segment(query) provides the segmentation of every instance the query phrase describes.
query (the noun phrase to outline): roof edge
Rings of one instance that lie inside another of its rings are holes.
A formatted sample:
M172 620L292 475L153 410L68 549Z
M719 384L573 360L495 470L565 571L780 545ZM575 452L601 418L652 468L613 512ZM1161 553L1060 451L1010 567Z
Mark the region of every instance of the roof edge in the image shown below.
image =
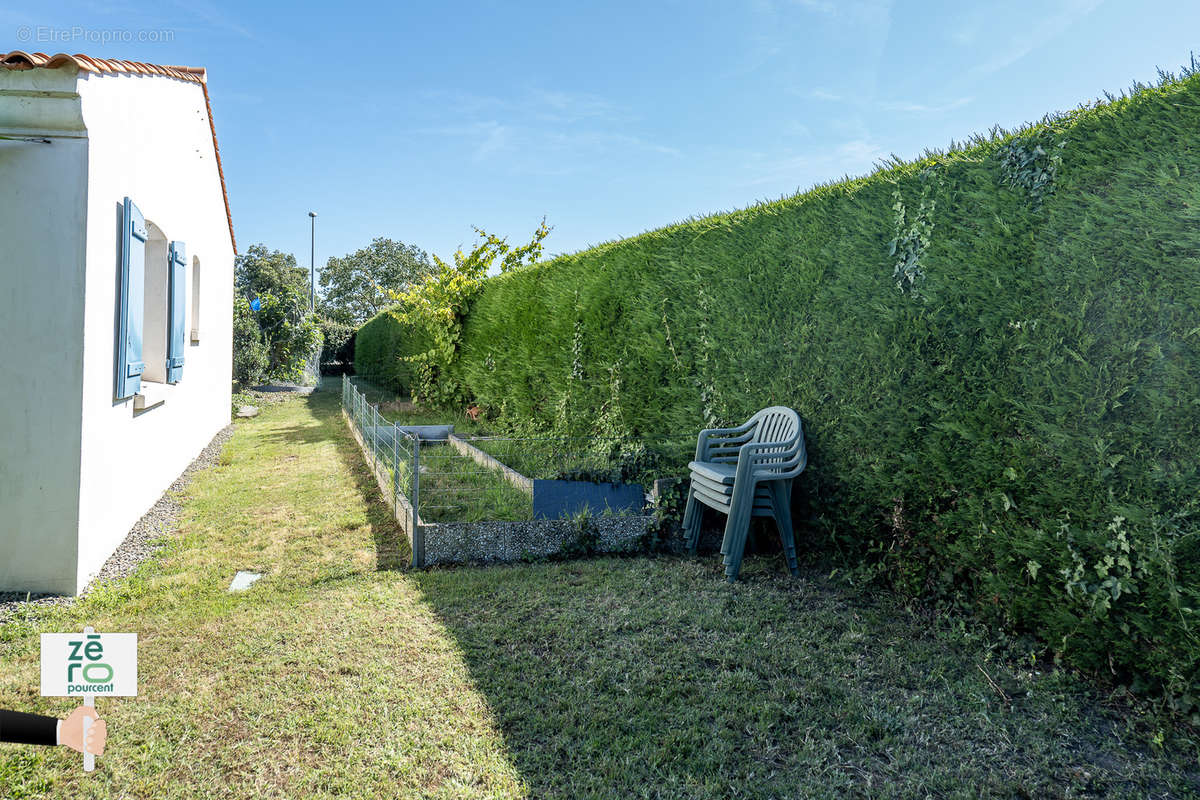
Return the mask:
M207 70L202 67L174 65L159 65L140 62L96 58L81 54L58 53L52 56L41 52L18 51L0 53L0 68L12 70L27 70L41 68L53 69L67 65L73 65L80 71L99 75L114 74L129 74L172 78L198 84L202 91L211 132L215 158L225 207L233 252L237 256L237 246L233 226L228 194L207 85Z

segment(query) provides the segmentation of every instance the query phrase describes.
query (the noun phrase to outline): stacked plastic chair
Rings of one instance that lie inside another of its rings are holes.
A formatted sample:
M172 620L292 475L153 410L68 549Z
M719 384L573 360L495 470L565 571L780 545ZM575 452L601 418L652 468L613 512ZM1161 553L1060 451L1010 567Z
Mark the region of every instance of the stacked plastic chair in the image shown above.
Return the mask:
M727 515L722 548L727 580L735 582L739 573L752 516L772 516L777 524L789 569L794 576L798 569L790 509L791 483L805 468L807 461L802 425L798 414L790 408L776 406L761 410L744 424L734 428L705 429L699 435L695 460L689 463L691 482L683 523L691 553L696 553L701 527L702 505L721 511Z

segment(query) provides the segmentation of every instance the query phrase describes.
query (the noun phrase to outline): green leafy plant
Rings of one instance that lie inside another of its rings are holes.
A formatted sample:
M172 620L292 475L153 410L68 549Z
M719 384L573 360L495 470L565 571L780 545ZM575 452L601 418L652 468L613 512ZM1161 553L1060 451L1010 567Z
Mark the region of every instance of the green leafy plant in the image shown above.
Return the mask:
M355 329L353 325L322 316L318 316L316 320L322 336L322 345L320 357L320 365L322 373L337 369L343 371L354 362L354 353Z
M262 333L248 300L242 296L235 296L234 303L233 338L233 380L243 385L249 385L261 382L266 376L269 366L268 350L263 340Z
M1051 132L1040 131L1033 135L1015 138L1003 144L996 152L1001 166L1002 181L1012 188L1019 188L1026 192L1031 199L1034 208L1040 208L1048 196L1053 193L1055 180L1062 162L1066 138L1054 140Z
M302 382L308 378L309 371L314 368L322 342L322 332L310 309L310 290L307 273L296 266L294 255L268 250L263 244L254 244L235 260L234 336L234 379L245 384L267 379ZM251 308L252 300L258 300L258 310Z
M593 515L589 508L585 506L570 517L570 538L564 543L560 553L561 557L567 559L579 558L594 555L597 551L599 544L599 532Z
M462 320L489 271L497 262L502 273L537 260L542 253L543 241L550 231L543 218L529 243L514 248L504 239L476 228L479 240L469 252L455 251L452 264L433 255L435 268L432 274L406 291L391 293L398 304L394 310L405 324L422 332L419 337L426 348L408 352L400 357L409 364L412 397L428 404L440 406L461 406L469 399L467 391L451 372L457 356L462 332Z
M255 315L261 331L268 358L267 376L272 379L302 383L306 378L306 371L320 352L322 341L321 330L314 315L310 313L305 296L291 288L285 287L280 297L268 292L259 295L260 309Z
M329 258L320 272L319 280L321 291L319 310L326 317L353 327L361 326L364 322L392 304L396 293L408 290L433 272L433 267L427 254L418 247L381 237L375 239L367 246L345 256Z
M925 280L925 274L922 268L924 255L929 246L934 227L932 216L936 207L936 200L930 197L931 179L936 167L931 166L920 173L923 184L919 206L910 221L907 208L899 190L893 192L894 201L892 208L895 213L895 236L889 243L889 256L896 258L892 276L899 291L916 297L921 295L917 285Z

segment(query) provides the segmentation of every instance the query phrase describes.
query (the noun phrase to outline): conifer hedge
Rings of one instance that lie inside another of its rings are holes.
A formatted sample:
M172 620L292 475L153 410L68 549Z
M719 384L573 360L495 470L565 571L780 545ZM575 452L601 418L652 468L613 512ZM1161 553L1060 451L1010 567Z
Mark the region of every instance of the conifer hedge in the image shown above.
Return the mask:
M419 328L407 321L401 309L397 307L384 310L370 319L356 332L354 355L355 372L380 386L388 388L401 394L410 394L416 380L415 366L405 358L424 352L429 346L429 337Z
M744 419L763 406L782 403L798 410L805 422L810 464L796 486L800 542L910 595L954 599L1006 628L1034 632L1067 662L1167 696L1184 713L1196 713L1200 690L1200 325L1200 76L1189 74L1010 133L998 132L961 147L741 211L689 221L489 279L470 309L453 371L480 403L512 422L557 430L604 420L631 434L693 441L701 426ZM358 334L358 359L378 363L419 348L397 324L375 318Z

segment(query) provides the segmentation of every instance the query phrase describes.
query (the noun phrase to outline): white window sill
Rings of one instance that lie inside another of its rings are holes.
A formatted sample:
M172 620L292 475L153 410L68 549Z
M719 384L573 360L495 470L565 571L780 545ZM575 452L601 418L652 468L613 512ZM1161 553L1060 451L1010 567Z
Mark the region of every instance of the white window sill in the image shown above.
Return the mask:
M143 380L140 392L134 395L134 401L133 410L136 412L146 411L165 403L166 397L166 386L161 384L150 384Z

